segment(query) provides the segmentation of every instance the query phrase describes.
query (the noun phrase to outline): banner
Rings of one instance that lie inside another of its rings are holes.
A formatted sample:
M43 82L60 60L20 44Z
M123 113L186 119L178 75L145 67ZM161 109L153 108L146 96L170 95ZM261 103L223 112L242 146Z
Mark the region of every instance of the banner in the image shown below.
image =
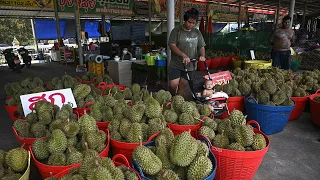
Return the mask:
M53 0L0 0L0 6L17 6L21 7L36 8L53 8Z
M212 16L212 20L214 21L227 22L238 22L239 8L235 6L223 5L214 3L210 3L209 5L208 3L208 16ZM245 8L242 8L240 17L241 21L245 21L247 17L247 13Z
M134 0L78 0L79 10L80 14L111 14L124 15L124 16L133 14L132 8ZM58 0L58 11L61 12L74 12L74 1L76 0Z
M207 14L207 3L194 1L195 0L184 0L183 5L183 14L187 11L193 8L197 9L199 12L199 17L205 17ZM153 5L153 10L155 13L154 15L161 17L166 17L167 15L167 1L169 0L154 0ZM180 0L174 0L175 2L175 18L178 19L179 19L180 15Z

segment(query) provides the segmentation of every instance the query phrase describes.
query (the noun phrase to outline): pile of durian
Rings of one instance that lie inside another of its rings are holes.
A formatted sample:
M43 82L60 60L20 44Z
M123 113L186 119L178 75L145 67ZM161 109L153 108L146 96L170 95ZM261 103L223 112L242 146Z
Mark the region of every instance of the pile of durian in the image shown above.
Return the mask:
M268 145L263 135L258 133L254 133L252 125L246 125L246 116L244 116L242 112L238 110L235 110L230 113L229 118L223 119L217 119L213 120L209 118L207 118L203 121L202 126L199 131L199 134L207 137L211 141L213 146L231 150L240 151L254 151L263 149Z
M199 123L201 118L205 116L210 116L211 112L211 107L207 105L197 104L195 102L191 102L185 101L183 97L179 95L177 95L172 98L172 101L170 105L166 107L164 112L163 113L166 122L175 124L186 125L195 125Z
M28 151L20 147L19 148L15 148L10 150L7 152L0 150L0 179L3 180L19 180L25 172L28 166L28 163L29 155Z
M146 177L153 179L163 179L178 180L182 179L193 180L197 179L198 180L207 178L212 172L215 167L209 157L209 149L207 144L196 139L190 135L190 131L186 131L174 137L173 132L168 128L164 128L156 139L155 142L155 146L142 146L142 143L134 149L132 159L140 166Z
M73 113L73 109L69 104L63 105L61 109L57 106L53 105L49 102L45 101L38 101L35 105L35 110L27 115L25 120L16 120L13 125L19 136L23 137L32 138L39 138L48 136L52 131L58 124L58 122L70 120L68 121L77 121L78 118L76 114Z
M91 155L93 156L86 156L83 160L83 162L80 167L72 169L67 174L60 178L60 180L95 180L93 179L102 180L137 180L139 179L134 171L123 165L116 167L112 160L108 158L103 158L95 156ZM44 179L47 180L59 180L59 178L51 177Z
M50 81L46 84L46 88L50 90L56 90L70 88L74 89L77 85L82 84L79 82L74 78L68 75L64 75L60 80L58 77L55 77Z
M224 85L217 85L214 87L216 91L222 91L226 92L229 96L244 96L246 97L251 96L255 98L259 104L262 104L272 106L291 106L295 104L291 99L291 97L302 97L307 96L306 90L314 89L318 87L318 82L315 78L319 77L316 72L307 72L295 76L290 70L287 71L276 68L260 70L257 70L250 68L243 70L237 67L232 74L233 78L228 84Z
M21 107L20 97L21 95L35 93L46 91L43 85L43 81L38 77L34 77L36 78L27 78L23 80L20 82L15 82L6 84L4 88L5 92L7 96L12 96L12 98L6 100L5 104L9 106L15 106L20 105Z
M108 84L113 84L113 82L112 78L109 78L111 77L105 74L103 78L101 75L98 75L92 72L87 72L86 74L80 77L77 78L80 79L82 81L93 81L95 77L96 79L94 83L96 86L99 85L100 82L106 82Z
M63 166L67 165L80 163L88 156L96 156L104 150L106 146L107 137L105 132L97 128L96 124L96 120L88 114L85 114L77 120L65 119L57 119L53 121L50 125L50 133L46 137L46 139L38 139L32 143L32 150L35 158L39 161L45 164L56 166Z
M141 137L143 141L147 141L150 136L159 132L166 126L166 122L165 118L162 113L163 110L162 105L167 103L168 97L168 92L161 90L155 94L155 98L145 90L139 91L133 91L139 95L139 100L133 101L133 106L129 105L123 100L118 100L114 106L113 111L113 117L108 127L110 131L110 137L115 140L124 142L135 143L139 143L139 137ZM112 96L106 96L106 98L112 99Z

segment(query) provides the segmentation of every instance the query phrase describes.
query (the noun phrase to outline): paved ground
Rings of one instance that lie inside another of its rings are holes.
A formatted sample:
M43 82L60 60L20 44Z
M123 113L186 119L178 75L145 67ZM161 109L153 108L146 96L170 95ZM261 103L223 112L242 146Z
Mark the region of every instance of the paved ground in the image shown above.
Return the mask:
M288 123L284 131L280 133L269 136L271 142L269 150L264 159L253 180L316 180L320 179L320 129L312 125L309 113L304 113L298 120ZM23 73L19 74L11 72L7 67L0 67L0 81L1 87L3 87L6 83L21 80L30 76L37 76L41 78L45 81L51 80L55 75L60 77L66 73L73 76L80 76L81 74L75 72L75 68L70 66L67 67L62 65L54 64L34 64L31 69L23 69ZM0 132L0 149L7 150L19 146L11 129L12 122L4 108L0 108L1 121ZM31 175L30 179L34 180L41 179L40 175L35 167L31 168ZM3 104L5 100L4 89L0 88L1 103Z

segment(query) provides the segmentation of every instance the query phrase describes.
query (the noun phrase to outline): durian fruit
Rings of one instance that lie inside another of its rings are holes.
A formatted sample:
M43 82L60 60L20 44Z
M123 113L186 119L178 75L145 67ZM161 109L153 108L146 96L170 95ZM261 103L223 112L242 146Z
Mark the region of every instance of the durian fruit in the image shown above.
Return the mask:
M232 127L234 128L238 126L241 126L246 124L246 118L241 111L240 111L236 109L234 110L230 113L229 117L231 124Z
M240 126L235 129L235 136L236 142L240 143L243 147L251 146L253 142L253 139L254 133L251 127L247 125L242 125L244 126Z
M67 139L64 133L59 129L54 129L56 130L53 130L51 135L49 139L48 140L48 150L51 154L56 153L60 153L64 152L67 148Z
M184 125L193 125L198 123L194 118L193 116L187 113L183 113L179 116L178 120L179 124Z
M157 175L156 180L180 180L179 176L173 171L170 169L164 169L160 171Z
M223 132L220 134L216 135L212 142L213 146L214 146L222 148L227 148L229 144L229 140L227 136L224 135L224 132Z
M213 169L213 165L211 161L208 157L204 156L199 156L201 157L197 157L196 160L194 160L188 168L187 173L187 179L189 180L200 179L204 179L210 175Z
M36 139L32 144L32 149L33 153L36 158L36 159L40 160L44 160L48 158L50 154L48 148L46 140L42 139Z
M261 134L255 134L253 138L253 142L252 147L253 150L259 150L264 149L267 145L266 141L263 135Z
M130 88L125 88L123 92L124 98L124 99L128 99L128 100L132 98L132 93Z
M134 149L132 156L132 159L136 161L140 166L143 172L144 172L149 175L156 175L162 168L162 163L160 159L148 148L142 145L141 136L140 139L140 145Z
M245 149L241 144L236 142L237 143L232 143L229 145L228 145L227 149L238 151L245 151Z
M75 98L84 98L88 95L89 95L91 91L91 87L88 85L84 84L80 84L76 86L73 91L73 94Z
M178 115L177 114L173 109L171 105L171 109L165 110L163 114L166 121L167 122L172 123L176 123L178 119Z
M140 94L140 90L141 88L139 84L135 83L133 85L132 83L131 90L133 95L138 94Z
M156 118L160 117L162 110L158 101L156 101L151 95L150 99L149 97L146 103L146 106L145 113L147 117L153 119L151 118Z
M218 126L217 122L209 118L205 118L203 121L202 125L205 126L206 126L214 130L215 131L217 131Z
M173 97L172 102L173 109L179 114L181 113L181 109L185 101L183 97L179 95L177 95Z
M199 134L202 135L203 135L209 139L211 141L214 139L215 135L215 134L214 130L210 128L207 126L202 126L199 130Z
M195 157L196 157L198 146L197 140L192 137L190 133L190 129L189 131L186 131L176 136L173 144L170 149L170 159L173 164L176 165L184 167L189 166Z
M210 116L211 112L211 109L210 105L204 104L200 110L200 114L206 116Z
M15 148L8 151L6 155L5 160L6 164L14 171L17 172L21 172L23 173L27 167L28 163L28 151L27 151L21 147L17 148Z
M277 87L275 81L271 78L267 78L269 79L266 79L262 85L262 87L269 95L273 95L277 90Z
M279 90L281 91L278 91L273 95L271 99L273 103L274 102L276 105L279 105L283 103L287 98L288 96L285 91Z

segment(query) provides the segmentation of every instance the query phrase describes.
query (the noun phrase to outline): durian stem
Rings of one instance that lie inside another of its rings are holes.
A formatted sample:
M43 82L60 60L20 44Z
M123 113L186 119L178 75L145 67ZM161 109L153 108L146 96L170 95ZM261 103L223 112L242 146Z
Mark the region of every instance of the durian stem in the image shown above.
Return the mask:
M87 152L89 148L88 147L88 143L87 142L83 143L85 144L85 148Z
M165 178L167 176L168 172L169 171L165 171L162 177L163 178Z
M139 136L139 145L142 146L142 138L143 137Z
M21 147L22 149L25 145L25 144L24 142Z

